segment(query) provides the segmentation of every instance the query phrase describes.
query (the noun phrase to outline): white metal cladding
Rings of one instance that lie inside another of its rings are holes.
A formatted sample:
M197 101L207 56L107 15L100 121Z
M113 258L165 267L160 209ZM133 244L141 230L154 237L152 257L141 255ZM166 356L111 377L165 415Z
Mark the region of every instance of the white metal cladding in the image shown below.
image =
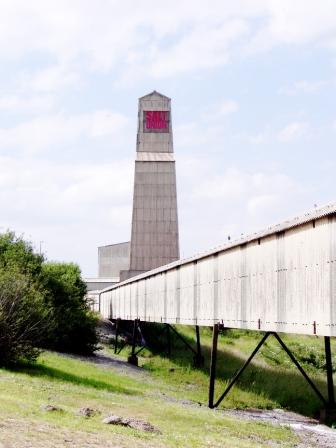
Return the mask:
M115 286L107 288L101 292L101 312L105 318L138 319L149 321L198 325L211 325L216 322L222 322L226 327L294 333L336 336L336 206L329 206L288 222L199 256L169 264L130 279Z

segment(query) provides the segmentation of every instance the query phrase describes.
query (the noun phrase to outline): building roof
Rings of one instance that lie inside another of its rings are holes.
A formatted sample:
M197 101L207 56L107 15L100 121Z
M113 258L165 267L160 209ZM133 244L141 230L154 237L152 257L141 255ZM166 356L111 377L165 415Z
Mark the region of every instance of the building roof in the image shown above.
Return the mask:
M336 214L336 203L327 205L320 208L316 208L300 216L287 220L275 225L273 225L263 230L238 239L224 244L207 251L182 260L179 260L144 273L131 278L112 287L107 287L102 291L107 291L124 284L130 283L133 281L139 280L158 273L175 268L182 265L187 264L230 249L262 238L288 230L324 217Z
M166 99L170 101L171 99L168 97L160 93L155 90L152 91L152 92L139 98L139 100L140 100L154 96L158 96L162 98Z
M116 243L104 245L102 246L98 246L98 250L100 248L107 247L118 246L130 244L130 241L128 241L126 242Z

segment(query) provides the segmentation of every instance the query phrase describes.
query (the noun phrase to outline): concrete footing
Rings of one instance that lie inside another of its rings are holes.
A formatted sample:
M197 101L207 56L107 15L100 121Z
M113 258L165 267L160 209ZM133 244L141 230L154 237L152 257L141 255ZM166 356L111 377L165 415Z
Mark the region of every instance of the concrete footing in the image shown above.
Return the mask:
M336 405L335 407L323 408L320 411L320 420L319 418L320 423L323 423L329 425L336 423Z
M128 356L128 363L134 365L134 366L138 366L138 357L135 355L132 355Z

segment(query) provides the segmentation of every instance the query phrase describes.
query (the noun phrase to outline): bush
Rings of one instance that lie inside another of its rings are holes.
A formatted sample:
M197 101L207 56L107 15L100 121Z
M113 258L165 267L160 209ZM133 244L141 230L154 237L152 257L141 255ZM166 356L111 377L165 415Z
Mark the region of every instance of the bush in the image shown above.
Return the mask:
M0 269L0 362L3 366L21 360L32 361L37 358L39 351L36 347L41 344L48 330L50 313L44 302L43 295L37 290L29 277L18 272Z
M0 364L6 364L22 359L30 361L36 359L39 352L39 347L84 354L91 354L97 347L97 341L96 328L97 318L88 308L85 301L86 285L82 280L79 267L73 264L59 263L45 263L43 257L35 253L31 243L24 241L22 237L17 237L12 231L0 235Z
M29 277L32 282L38 282L41 271L42 270L43 256L35 253L32 245L21 237L17 237L14 232L7 232L0 235L0 268L5 272L12 272L14 271Z
M81 278L81 272L77 265L70 263L45 263L42 268L43 283L45 290L45 297L46 305L51 308L52 312L53 325L48 339L45 343L45 347L60 351L70 352L82 354L92 354L97 348L98 339L96 334L97 316L89 310L85 300L86 289L86 285Z
M48 330L50 319L50 311L45 304L43 294L39 284L39 280L42 268L43 257L34 253L32 246L21 237L16 237L13 232L8 232L0 236L0 363L5 365L22 359L30 361L36 359L38 352L37 346L41 344Z

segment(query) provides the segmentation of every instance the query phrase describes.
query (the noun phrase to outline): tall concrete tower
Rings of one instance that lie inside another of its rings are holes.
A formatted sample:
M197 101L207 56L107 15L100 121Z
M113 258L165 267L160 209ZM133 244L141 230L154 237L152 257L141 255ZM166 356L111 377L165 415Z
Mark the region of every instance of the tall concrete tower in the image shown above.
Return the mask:
M128 271L121 271L121 280L125 279L174 261L179 258L179 243L175 163L173 149L173 141L171 111L171 99L153 90L153 92L139 99L137 140L134 185L132 225L130 256L130 267Z

